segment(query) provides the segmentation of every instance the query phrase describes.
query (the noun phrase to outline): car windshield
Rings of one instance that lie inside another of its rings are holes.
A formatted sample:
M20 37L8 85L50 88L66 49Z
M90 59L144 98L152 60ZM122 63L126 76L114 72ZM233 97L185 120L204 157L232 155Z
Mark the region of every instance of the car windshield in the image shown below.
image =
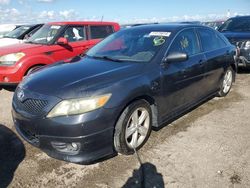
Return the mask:
M8 31L0 31L0 38L3 37L8 33L10 32Z
M31 26L23 26L19 27L14 30L10 32L5 35L4 34L4 38L18 38L31 28Z
M250 31L250 18L237 18L235 19L230 19L225 22L218 30L222 32L223 31L238 31L242 32L246 31Z
M62 28L62 26L58 25L45 25L40 29L26 41L26 43L41 44L49 44L55 39L59 32Z
M100 58L112 61L116 61L119 62L123 61L142 62L148 62L152 60L152 59L162 47L167 40L171 32L161 31L144 31L140 29L125 29L112 35L108 37L88 51L86 55L95 58Z

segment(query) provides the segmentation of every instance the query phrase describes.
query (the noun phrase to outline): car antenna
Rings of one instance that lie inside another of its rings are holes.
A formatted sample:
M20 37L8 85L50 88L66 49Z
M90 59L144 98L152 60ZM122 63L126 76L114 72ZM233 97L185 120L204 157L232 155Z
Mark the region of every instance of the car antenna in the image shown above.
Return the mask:
M141 179L140 184L141 182L141 187L145 187L145 182L144 178L145 176L145 172L143 164L141 159L138 153L138 152L135 147L133 143L132 145L133 149L136 155L136 157L140 165L140 168L138 169L141 169L141 174L140 172Z

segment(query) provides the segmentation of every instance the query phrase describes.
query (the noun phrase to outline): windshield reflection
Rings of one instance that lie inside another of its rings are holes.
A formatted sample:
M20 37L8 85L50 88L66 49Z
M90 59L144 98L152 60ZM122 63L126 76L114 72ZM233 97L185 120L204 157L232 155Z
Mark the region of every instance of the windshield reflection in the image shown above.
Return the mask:
M218 30L221 32L226 31L240 31L238 32L250 31L250 20L248 19L231 19L227 20Z
M39 44L50 44L55 38L58 34L62 28L62 26L58 25L45 25L40 29L33 35L28 39L26 43Z
M152 59L162 47L166 42L168 40L169 32L156 32L152 31L130 30L123 30L112 35L102 41L87 52L87 56L94 58L101 58L105 60L120 62L126 61L139 62L148 62L152 60Z
M4 34L4 38L18 38L31 28L30 26L23 26L19 27L16 29L10 32L5 35Z

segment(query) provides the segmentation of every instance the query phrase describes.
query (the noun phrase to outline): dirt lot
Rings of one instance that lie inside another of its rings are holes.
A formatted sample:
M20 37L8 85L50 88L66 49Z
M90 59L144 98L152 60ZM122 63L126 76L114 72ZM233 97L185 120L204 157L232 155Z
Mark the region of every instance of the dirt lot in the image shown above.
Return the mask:
M12 93L0 90L0 188L5 187L98 187L140 187L143 180L145 187L184 187L246 187L250 187L250 121L250 74L245 72L238 75L237 81L233 88L232 92L224 99L215 98L205 103L186 115L157 132L152 132L150 139L145 146L139 153L143 162L143 168L141 168L135 155L133 156L118 156L103 162L94 165L86 166L72 164L56 160L49 157L37 149L31 146L18 137L14 129L10 114Z

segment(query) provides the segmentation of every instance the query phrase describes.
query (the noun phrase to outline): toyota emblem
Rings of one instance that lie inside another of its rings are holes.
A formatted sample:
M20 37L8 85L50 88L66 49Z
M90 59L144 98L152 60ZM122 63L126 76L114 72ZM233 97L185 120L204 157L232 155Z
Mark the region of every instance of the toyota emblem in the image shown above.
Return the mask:
M24 96L24 91L23 90L19 90L17 93L17 96L18 100L22 102L24 98L25 94Z

